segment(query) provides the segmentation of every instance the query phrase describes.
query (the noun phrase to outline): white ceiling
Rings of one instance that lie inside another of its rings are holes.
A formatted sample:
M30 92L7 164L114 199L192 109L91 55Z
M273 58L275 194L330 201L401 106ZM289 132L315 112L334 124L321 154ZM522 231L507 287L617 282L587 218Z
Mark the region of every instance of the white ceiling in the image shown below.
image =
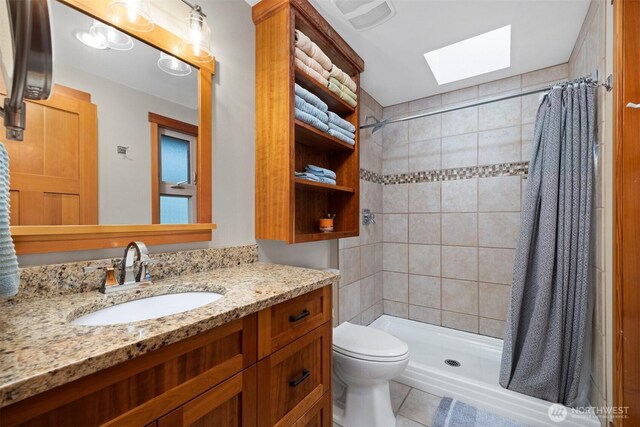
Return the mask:
M365 61L365 71L362 76L362 87L384 106L391 105L519 74L567 62L571 53L589 6L590 0L390 0L397 12L393 18L377 27L361 32L354 30L331 0L309 0ZM422 54L433 50L510 24L512 28L512 46L511 67L484 75L440 86L436 82ZM257 0L245 0L252 5Z
M134 39L134 48L128 51L104 50L99 50L88 47L80 43L72 33L76 30L88 30L94 21L85 15L56 1L49 2L51 11L54 57L54 80L56 65L61 65L67 68L77 69L115 82L134 89L196 110L198 105L197 92L197 70L193 69L190 75L183 77L171 76L158 68L157 63L160 51L146 44Z

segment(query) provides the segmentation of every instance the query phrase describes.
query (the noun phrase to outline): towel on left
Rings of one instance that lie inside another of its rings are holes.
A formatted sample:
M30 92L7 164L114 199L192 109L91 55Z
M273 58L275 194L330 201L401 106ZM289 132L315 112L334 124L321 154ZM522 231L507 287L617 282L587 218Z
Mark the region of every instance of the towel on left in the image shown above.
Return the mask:
M326 71L331 71L333 65L331 61L325 53L307 36L299 30L295 30L295 46L299 47L303 51L310 57L317 61Z
M320 120L314 116L301 110L297 106L293 109L295 110L294 114L295 118L316 128L324 132L328 132L329 130L328 125Z
M308 114L312 115L322 122L328 125L328 115L319 109L303 100L302 98L295 94L295 106L300 110Z
M5 149L4 145L0 142L0 297L10 297L16 295L19 289L20 276L15 249L11 236L9 222L10 205L9 200L9 161L8 154Z

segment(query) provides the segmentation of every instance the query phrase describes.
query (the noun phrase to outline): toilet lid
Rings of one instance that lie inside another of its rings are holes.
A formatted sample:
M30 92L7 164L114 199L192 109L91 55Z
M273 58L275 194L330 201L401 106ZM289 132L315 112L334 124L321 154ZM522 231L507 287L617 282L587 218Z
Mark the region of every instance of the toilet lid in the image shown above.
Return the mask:
M383 331L377 329L344 322L333 330L333 349L338 352L348 356L366 360L379 361L393 361L402 360L406 358L408 354L408 345L404 342L393 336Z

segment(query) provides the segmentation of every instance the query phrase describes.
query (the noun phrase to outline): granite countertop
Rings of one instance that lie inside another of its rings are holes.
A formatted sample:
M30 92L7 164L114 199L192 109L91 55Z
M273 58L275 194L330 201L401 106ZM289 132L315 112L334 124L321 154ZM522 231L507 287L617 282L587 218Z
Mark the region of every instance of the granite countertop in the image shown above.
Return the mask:
M162 280L150 286L106 296L96 291L29 301L14 305L0 304L0 408L104 369L284 301L338 281L338 273L271 264L251 263L236 267L217 269L211 271ZM91 311L130 300L183 291L214 291L225 295L217 301L190 311L161 318L120 325L102 326L77 326L68 322Z

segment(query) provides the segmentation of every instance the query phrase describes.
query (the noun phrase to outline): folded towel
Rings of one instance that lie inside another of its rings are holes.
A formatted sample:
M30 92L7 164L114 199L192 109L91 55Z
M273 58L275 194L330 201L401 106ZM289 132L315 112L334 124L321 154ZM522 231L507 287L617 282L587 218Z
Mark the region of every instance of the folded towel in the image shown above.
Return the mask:
M326 103L325 103L319 98L296 83L295 86L295 94L302 98L303 100L319 109L324 112L328 112L328 107Z
M336 174L334 171L317 166L313 165L308 165L305 167L305 171L313 174L320 177L325 177L330 178L335 180L336 178Z
M295 108L295 118L316 128L324 132L328 132L328 125L324 123L314 116L303 111L298 108Z
M296 108L301 111L311 115L325 124L329 124L329 117L326 112L321 111L301 98L296 94Z
M340 116L333 112L330 111L327 113L329 118L329 122L335 124L335 125L347 130L348 131L354 133L355 131L355 126L351 123L341 118Z
M298 30L295 30L295 45L303 51L310 57L317 61L325 70L329 71L332 69L333 65L331 61L318 46L305 35L305 34Z
M336 185L336 183L335 179L330 179L332 178L318 176L314 174L307 172L295 172L295 177L315 182L319 182L327 184Z
M329 77L329 81L335 84L340 90L348 95L356 101L357 101L357 95L350 89L345 85L341 83L333 77Z
M10 231L9 220L10 205L9 202L9 160L8 155L2 143L0 143L0 297L10 297L16 295L19 289L20 276L16 254Z
M297 47L295 47L295 57L301 61L305 65L311 68L321 75L324 79L328 80L330 76L330 72L326 70L314 59L310 57L303 51Z
M322 75L312 68L304 64L301 60L296 57L295 62L296 67L302 71L302 72L310 77L316 81L321 85L325 87L328 85L328 80L322 76Z
M354 99L346 93L341 90L336 84L330 81L328 86L329 90L335 94L341 99L351 106L351 107L355 108L357 104L355 99Z
M341 83L348 87L354 94L357 90L357 86L350 76L334 64L330 72L330 76L333 77Z
M355 134L341 127L334 124L334 123L328 122L329 129L339 132L343 134L352 140L355 140Z
M329 129L328 132L331 136L333 136L338 139L339 139L344 142L353 145L355 145L355 140L350 138L341 132L333 130L334 129Z

